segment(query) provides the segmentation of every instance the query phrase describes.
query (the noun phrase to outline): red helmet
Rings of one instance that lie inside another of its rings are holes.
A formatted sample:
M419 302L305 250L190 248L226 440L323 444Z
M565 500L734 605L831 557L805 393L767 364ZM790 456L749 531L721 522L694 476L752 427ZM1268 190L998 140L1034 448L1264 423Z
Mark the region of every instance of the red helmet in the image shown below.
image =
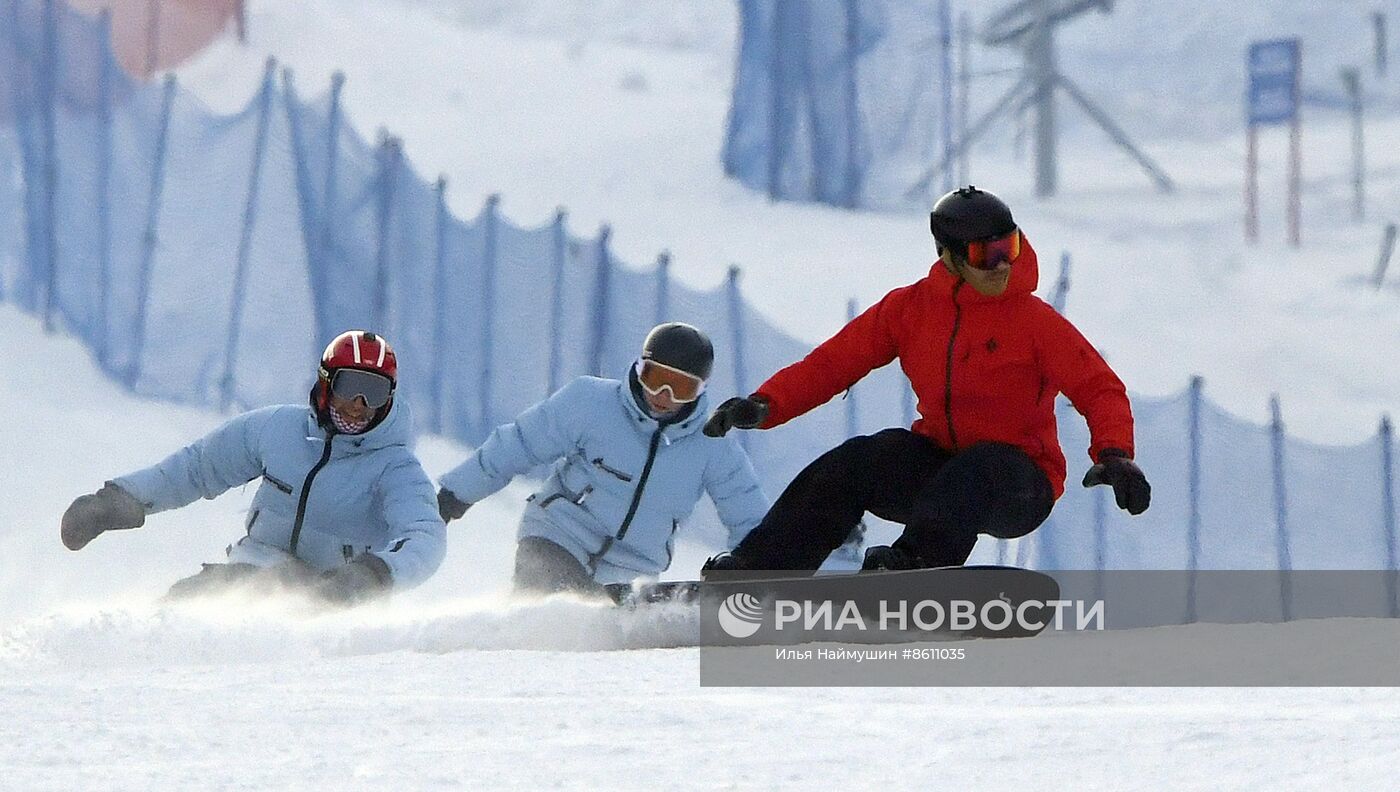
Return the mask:
M352 330L340 334L327 345L321 358L317 392L317 406L323 411L327 408L334 373L341 369L357 369L382 375L390 381L391 392L397 381L397 362L395 353L387 341L371 331ZM389 405L385 404L383 410L387 411Z

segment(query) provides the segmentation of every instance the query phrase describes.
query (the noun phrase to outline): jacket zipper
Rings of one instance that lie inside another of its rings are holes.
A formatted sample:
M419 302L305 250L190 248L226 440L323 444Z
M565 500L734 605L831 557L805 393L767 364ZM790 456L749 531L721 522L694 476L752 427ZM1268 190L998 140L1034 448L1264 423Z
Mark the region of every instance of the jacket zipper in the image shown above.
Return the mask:
M961 317L961 306L957 301L957 294L965 282L960 279L953 289L952 297L955 309L953 326L948 343L946 353L944 404L948 433L951 446L949 450L956 451L958 446L952 413L952 383L955 341L959 330Z
M311 486L316 476L330 459L334 434L328 432L324 445L323 451L319 460L309 471L303 483L293 527L289 543L289 551L291 555L296 556L300 535L303 525Z
M617 541L621 541L627 532L639 507L640 501L654 463L655 459L664 430L664 426L659 426L652 436L649 447L648 456L641 474L628 511L616 536Z
M658 426L651 438L647 458L641 473L628 511L616 535L608 537L597 552L590 555L588 566L590 572L595 571L598 563L607 553L616 542L622 541L628 531L638 509L643 492L654 464L655 458L666 426Z

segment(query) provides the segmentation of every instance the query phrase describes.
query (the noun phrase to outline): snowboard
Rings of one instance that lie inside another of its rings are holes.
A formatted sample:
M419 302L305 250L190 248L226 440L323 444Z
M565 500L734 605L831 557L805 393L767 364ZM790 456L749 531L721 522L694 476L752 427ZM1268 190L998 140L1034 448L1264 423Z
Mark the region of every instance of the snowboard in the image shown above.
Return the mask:
M1028 637L1039 633L1055 621L1055 602L1061 598L1060 586L1054 578L1042 572L1009 566L979 565L907 570L861 571L763 577L739 573L714 574L705 581L666 581L638 584L613 584L604 588L618 606L635 608L662 603L700 603L702 599L715 606L726 601L746 603L755 617L772 616L776 602L783 599L789 616L797 609L804 618L825 602L833 603L833 618L846 608L870 628L863 635L879 641L918 640L935 635L946 637ZM951 616L955 600L964 611L991 614L991 619L957 620ZM830 630L836 640L853 640L849 630ZM887 612L899 613L902 609L906 618L881 618ZM1009 624L999 623L1010 614ZM943 619L935 619L941 607Z

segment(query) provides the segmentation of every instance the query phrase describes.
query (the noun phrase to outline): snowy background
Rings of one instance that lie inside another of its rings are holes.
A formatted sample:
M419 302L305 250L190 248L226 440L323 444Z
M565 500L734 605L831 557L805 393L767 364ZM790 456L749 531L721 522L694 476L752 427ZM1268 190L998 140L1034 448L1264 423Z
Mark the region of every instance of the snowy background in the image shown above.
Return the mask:
M70 500L116 474L147 464L219 424L224 415L138 400L100 374L78 342L44 335L33 318L0 305L9 361L0 389L9 419L3 442L0 585L0 759L6 788L457 788L903 788L917 783L954 788L1064 787L1105 789L1390 787L1400 742L1394 690L700 690L692 613L665 608L639 617L562 600L523 607L502 601L523 484L517 484L452 525L448 560L432 583L384 607L325 617L232 601L171 609L150 604L170 581L217 557L236 534L252 488L151 519L141 531L103 537L77 555L57 542L57 519ZM452 3L444 0L290 0L250 4L250 44L217 43L178 74L210 107L227 113L247 105L269 53L296 69L301 86L319 86L344 69L346 111L358 129L391 128L424 173L446 173L456 214L471 217L487 194L503 193L502 212L518 224L541 225L563 204L578 228L611 222L619 257L642 262L669 248L677 277L695 287L714 288L732 263L744 266L747 297L784 330L815 343L841 326L847 297L866 304L925 273L933 254L922 216L774 204L721 176L719 161L733 65L737 15L730 1ZM1263 136L1261 245L1242 244L1242 133L1235 124L1246 41L1345 24L1355 29L1355 63L1367 64L1366 11L1395 3L1333 3L1324 17L1300 1L1178 7L1122 1L1113 16L1089 18L1064 39L1066 71L1114 111L1180 184L1176 196L1161 196L1087 125L1067 111L1060 197L1034 201L1028 160L1016 161L1011 133L992 136L973 158L973 181L1005 196L1047 262L1063 249L1075 256L1068 314L1102 348L1133 391L1155 397L1176 392L1201 373L1213 400L1238 416L1264 422L1269 393L1281 394L1291 433L1322 444L1351 444L1371 435L1400 392L1400 293L1362 287L1400 190L1400 118L1381 101L1368 126L1371 222L1349 222L1349 123L1341 113L1309 110L1304 138L1303 249L1283 245L1283 132ZM1123 74L1131 34L1144 36L1160 74L1132 84ZM431 475L441 474L470 450L428 436L419 447ZM683 545L675 569L694 570L705 549ZM1188 47L1203 27L1232 45ZM1369 86L1384 99L1400 93L1392 79ZM1137 115L1148 91L1158 117Z

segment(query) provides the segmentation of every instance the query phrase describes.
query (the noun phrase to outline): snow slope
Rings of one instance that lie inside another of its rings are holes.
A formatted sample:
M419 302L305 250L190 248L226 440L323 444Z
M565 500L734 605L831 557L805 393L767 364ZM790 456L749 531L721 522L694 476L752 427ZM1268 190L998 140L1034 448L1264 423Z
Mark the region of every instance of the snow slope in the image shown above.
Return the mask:
M1 447L7 494L0 507L0 761L7 790L184 788L395 789L891 789L923 784L951 789L1072 788L1079 789L1386 788L1400 754L1400 693L1393 689L1250 689L1030 688L699 688L696 615L678 606L630 613L562 598L527 604L504 601L514 529L525 490L518 485L479 505L451 527L448 559L431 583L392 602L349 613L321 613L300 602L254 603L234 598L174 606L153 603L169 582L213 560L238 533L251 488L153 517L139 530L102 536L78 554L58 542L58 518L70 499L129 469L149 463L220 423L221 415L138 401L104 379L73 340L44 336L34 319L0 304L0 331L12 344L0 392L9 419ZM1074 656L1074 641L1099 640L1103 657L1153 657L1172 650L1185 627L995 643L990 661ZM455 463L467 449L425 440L419 449L432 475ZM695 568L700 550L691 546L677 569ZM1400 626L1384 622L1376 637L1394 641ZM1265 628L1326 630L1319 622Z

